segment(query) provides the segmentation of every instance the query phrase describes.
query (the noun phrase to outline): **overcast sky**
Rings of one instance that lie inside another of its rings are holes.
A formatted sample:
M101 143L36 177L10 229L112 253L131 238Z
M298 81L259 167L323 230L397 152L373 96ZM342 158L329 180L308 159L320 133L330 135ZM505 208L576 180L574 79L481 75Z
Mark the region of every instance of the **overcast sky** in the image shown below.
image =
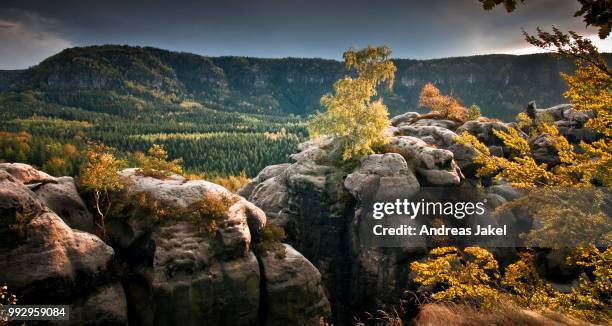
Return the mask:
M0 69L17 69L37 64L43 59L68 47L103 44L120 44L143 45L213 56L230 55L265 57L318 57L339 59L343 51L351 46L361 47L370 44L387 44L394 50L394 57L419 59L494 53L509 53L518 54L534 52L523 40L520 30L534 31L536 26L549 27L554 24L565 30L570 29L593 36L602 51L612 52L612 38L601 42L595 37L596 29L585 29L582 19L572 17L578 6L577 0L529 0L509 15L500 7L490 13L482 10L477 0L214 0L165 1L151 0L106 0L102 1L70 0L1 0L0 5Z

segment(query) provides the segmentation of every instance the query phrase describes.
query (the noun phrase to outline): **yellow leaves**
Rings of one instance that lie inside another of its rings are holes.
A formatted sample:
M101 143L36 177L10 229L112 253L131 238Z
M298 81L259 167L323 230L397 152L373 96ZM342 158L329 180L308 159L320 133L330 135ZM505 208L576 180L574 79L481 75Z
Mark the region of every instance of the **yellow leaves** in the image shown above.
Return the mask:
M611 242L612 228L609 218L605 212L606 207L604 203L609 200L609 195L594 187L582 189L576 189L572 187L540 187L532 190L519 200L508 203L508 207L521 207L533 217L534 226L528 233L520 235L526 245L531 247L562 248L569 246L568 240L574 246L595 243L608 246Z
M522 130L530 128L533 124L533 120L526 112L522 112L518 114L516 118L517 122L517 127Z
M515 157L511 160L507 160L502 158L498 158L488 161L501 171L495 178L508 180L513 186L521 188L528 188L549 183L557 179L554 175L547 170L547 164L537 164L533 158L529 156L523 157Z
M221 222L226 218L229 208L240 200L238 196L222 194L211 194L206 196L200 201L195 203L186 209L186 218L195 224L199 226L200 230L210 235L215 234Z
M612 177L609 173L612 169L612 148L607 137L589 144L581 142L579 151L562 135L554 124L544 122L537 125L537 133L545 136L556 151L561 163L551 169L545 164L537 164L531 155L532 150L528 141L520 136L517 129L511 128L507 131L493 130L496 136L500 138L508 148L514 150L515 157L507 158L490 155L488 148L475 137L465 132L454 138L457 142L476 149L478 154L473 161L481 165L478 171L477 176L495 175L499 179L505 179L514 186L524 188L529 188L537 186L590 186L595 179L607 186L612 184ZM524 124L531 122L523 118Z
M603 138L590 144L582 142L577 149L559 132L551 117L539 116L535 127L533 121L525 112L518 115L518 129L531 130L533 137L544 134L548 141L554 148L561 164L551 168L544 164L537 164L531 156L532 149L528 141L522 138L515 129L504 131L494 130L495 134L503 141L506 146L516 152L514 157L504 158L491 156L485 146L476 139L465 134L455 137L458 142L475 148L478 153L474 161L482 166L478 172L478 176L497 174L497 178L506 178L512 185L520 187L549 186L572 186L577 187L592 186L594 182L608 186L612 185L612 145L609 140L612 133L612 77L603 70L591 64L583 64L576 69L574 76L562 74L570 87L564 95L570 99L576 111L593 111L595 117L588 120L585 126L599 133ZM441 96L432 84L423 90L430 104L435 102L430 99Z
M477 158L482 156L486 157L491 155L489 149L474 136L466 131L464 131L457 136L453 138L455 142L474 148L478 154Z
M612 293L612 249L608 248L600 249L592 245L577 248L576 252L573 256L569 257L568 262L577 266L581 266L591 269L593 274L595 277L592 282L585 282L588 280L582 280L581 285L582 292L607 295L606 294ZM602 304L602 303L591 299L589 302Z
M511 149L515 150L519 155L524 155L530 152L530 147L527 141L521 137L516 129L512 128L508 128L507 132L502 130L493 129L493 133L504 142L505 145Z
M93 190L99 192L105 192L122 189L123 185L118 174L121 168L125 167L125 162L115 158L112 149L102 144L97 144L89 143L87 151L87 163L84 168L80 179L81 183L85 189Z
M547 164L537 164L533 158L529 156L530 148L526 140L520 137L517 130L509 128L507 132L499 130L494 130L494 133L503 140L508 147L513 149L523 156L516 156L511 159L508 159L491 155L487 147L474 136L465 131L458 136L454 138L457 142L475 149L477 154L473 161L481 165L476 176L496 175L498 179L505 179L514 186L524 188L529 188L542 183L557 179L553 174L547 171Z
M476 120L481 117L481 111L479 106L475 105L471 105L467 110L465 116L465 120L468 121L472 120Z
M562 76L568 84L568 91L563 95L571 100L574 108L579 111L594 111L596 117L590 120L586 126L600 133L606 137L612 136L612 77L608 74L592 64L579 66L573 76L562 73Z
M327 108L326 112L317 114L310 122L308 127L310 135L314 138L324 135L332 136L341 147L343 160L348 160L373 153L373 147L384 145L388 140L383 133L389 124L387 108L380 99L375 99L377 86L382 82L386 81L390 88L394 78L395 67L390 60L390 50L387 46L378 48L370 46L366 49L358 51L351 49L345 52L344 56L347 69L354 68L357 72L357 78L347 76L337 81L334 85L334 92L321 97L321 105Z
M569 90L563 95L570 99L575 109L579 111L585 111L594 110L599 116L599 112L607 112L609 116L612 105L612 77L594 65L590 64L578 67L573 75L562 74L562 76L568 84ZM603 133L604 130L596 130Z
M604 300L612 289L612 249L598 249L592 246L577 249L571 256L569 262L593 271L594 278L591 280L585 277L581 278L579 286L568 293L559 292L541 278L535 267L534 254L530 251L520 253L517 261L507 266L502 278L498 272L498 264L493 255L487 250L479 247L468 247L463 250L452 247L442 247L431 250L428 258L423 262L414 262L409 266L416 275L414 281L425 286L433 286L436 292L430 293L430 298L436 301L458 302L467 301L474 303L481 307L490 308L501 300L509 300L524 308L542 312L553 310L589 321L598 322L609 320L610 312L606 311Z
M153 144L151 148L148 151L148 155L144 155L143 153L136 153L136 159L142 167L137 170L141 175L162 179L166 178L173 174L182 174L183 172L181 159L179 159L168 161L168 156L165 148L161 145Z
M387 46L376 47L369 44L367 48L357 51L353 48L350 49L343 54L345 62L346 69L349 70L354 68L357 72L360 78L366 80L374 85L374 87L378 86L381 82L386 82L389 90L391 90L393 86L395 76L396 68L390 59L392 50Z
M440 247L430 251L430 258L423 262L412 262L409 268L416 273L414 281L424 285L442 285L444 289L432 294L432 300L441 301L475 300L486 306L493 305L499 297L498 291L493 287L499 276L497 262L491 253L479 247L468 247L461 251L454 247Z
M241 188L247 184L250 180L244 170L237 176L230 176L224 177L218 176L211 179L210 181L214 183L218 184L231 191L235 193Z
M594 280L581 277L578 286L573 288L569 293L563 293L556 290L539 276L535 266L534 255L530 252L520 253L520 259L507 267L502 283L509 291L513 300L521 306L537 311L555 310L577 318L594 322L601 322L610 318L610 312L606 310L605 298L612 289L610 274L612 266L612 252L609 248L602 251L593 246L577 248L569 257L567 262L593 270Z

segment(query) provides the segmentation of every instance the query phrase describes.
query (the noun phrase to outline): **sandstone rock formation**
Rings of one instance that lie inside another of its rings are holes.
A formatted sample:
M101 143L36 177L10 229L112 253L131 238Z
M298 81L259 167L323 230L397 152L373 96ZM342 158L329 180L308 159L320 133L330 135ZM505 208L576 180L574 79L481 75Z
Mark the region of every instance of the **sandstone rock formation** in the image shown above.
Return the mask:
M274 254L270 253L260 257L264 281L265 301L264 308L267 312L262 315L265 316L264 324L269 325L318 325L322 316L331 316L331 309L323 288L319 271L305 258L297 251L285 243L282 257L278 257Z
M266 226L266 216L260 209L244 199L232 194L221 186L202 180L188 180L176 175L164 180L139 175L135 169L126 169L121 174L125 180L126 188L115 198L120 202L129 202L139 196L144 196L148 204L166 211L157 221L149 212L142 214L141 207L129 206L121 211L121 216L112 216L108 222L109 236L113 239L124 262L135 272L127 289L128 305L134 320L141 324L170 325L182 324L199 325L203 319L213 324L242 325L253 325L264 319L269 325L282 324L286 321L318 320L329 315L330 307L320 281L320 276L315 268L305 269L312 265L299 253L289 250L286 259L276 259L274 255L257 257L251 250L253 238ZM222 197L236 197L228 205L227 210L216 223L216 230L205 230L195 221L184 218L192 208ZM287 301L287 291L310 295L302 300ZM290 291L279 284L283 279L291 279ZM295 266L301 266L299 270L305 274L297 278ZM139 255L140 260L130 259Z
M0 163L0 170L6 171L8 173L16 180L24 184L34 183L39 182L43 183L46 182L56 182L56 178L53 177L44 172L37 170L31 166L26 164L20 163Z
M45 205L42 200L22 182L41 181L39 177L48 178L47 175L28 166L20 165L18 170L8 169L0 171L0 263L0 283L9 285L12 292L19 294L20 304L73 304L77 306L89 300L108 303L125 301L125 296L122 288L113 287L112 299L105 295L100 296L95 293L108 286L110 279L114 250L95 235L70 228L59 216ZM88 310L87 317L76 313L72 321L77 324L84 324L88 320L105 320L111 313L100 310ZM118 312L113 314L112 320L120 324L127 324L127 315ZM15 172L14 176L8 172Z
M302 255L287 245L283 257L261 252L256 256L251 248L258 235L266 226L267 218L263 211L243 198L232 194L221 186L202 180L188 180L176 175L164 180L139 175L135 169L123 170L121 176L126 188L111 195L114 208L106 219L107 244L97 236L81 230L94 231L92 215L77 192L73 179L68 177L54 178L25 164L3 164L0 173L0 262L0 283L8 285L13 293L19 294L19 304L69 304L72 308L70 325L199 325L203 323L234 325L254 325L315 324L322 318L329 318L331 310L318 270ZM227 205L215 221L215 229L203 228L201 221L209 216L206 204L219 199Z
M95 231L94 219L83 200L79 195L73 177L61 177L56 179L56 182L46 183L41 184L33 188L33 190L43 203L54 212L62 218L62 220L72 228L91 233Z
M440 186L449 185L458 185L463 177L461 171L455 162L453 153L447 150L436 148L415 137L407 136L396 136L391 139L385 150L389 152L398 153L404 157L415 170L428 184Z
M265 212L269 220L283 226L289 234L288 242L312 262L321 273L324 285L329 293L334 319L338 324L350 324L352 318L364 311L373 311L377 309L392 309L401 299L410 300L404 291L410 286L408 263L422 257L433 243L413 243L394 248L373 247L363 235L368 233L372 203L376 201L391 201L397 198L410 198L422 190L440 189L436 198L443 200L461 193L479 193L474 186L476 167L473 161L475 150L456 142L455 137L465 131L477 137L497 156L512 155L493 131L513 129L514 125L488 119L469 121L461 125L453 121L421 119L419 113L410 112L391 118L391 125L386 131L391 140L380 154L369 155L354 165L340 164L331 139L325 138L300 144L298 153L291 156L292 163L267 167L238 192ZM487 200L487 208L491 210L519 196L517 190L502 183L495 183L479 198ZM507 212L491 220L477 222L500 226L501 221L517 221L517 225L529 224L522 213L515 216L513 212ZM584 123L582 115L571 113L566 105L562 111L562 120ZM515 249L503 249L495 250L500 257L510 257L515 254ZM536 156L541 155L543 160L553 158L555 153L536 150ZM520 135L528 139L528 135L519 130Z

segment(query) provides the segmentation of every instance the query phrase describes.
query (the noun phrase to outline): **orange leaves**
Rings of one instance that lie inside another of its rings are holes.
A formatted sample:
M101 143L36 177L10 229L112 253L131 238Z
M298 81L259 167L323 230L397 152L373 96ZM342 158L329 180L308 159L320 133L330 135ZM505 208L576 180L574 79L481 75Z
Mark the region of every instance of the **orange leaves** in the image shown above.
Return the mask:
M454 97L442 95L438 88L433 83L427 83L422 90L419 99L419 107L429 108L432 112L439 113L443 118L458 121L465 121L467 117L467 111Z

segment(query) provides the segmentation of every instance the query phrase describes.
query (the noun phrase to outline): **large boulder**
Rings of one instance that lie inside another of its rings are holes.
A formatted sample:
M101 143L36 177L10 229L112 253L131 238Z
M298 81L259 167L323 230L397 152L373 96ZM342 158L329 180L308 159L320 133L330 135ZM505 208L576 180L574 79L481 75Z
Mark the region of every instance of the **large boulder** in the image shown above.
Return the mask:
M321 318L331 316L331 308L324 291L319 271L304 257L297 251L289 245L284 245L283 252L275 254L270 253L260 257L264 279L264 286L265 296L264 300L265 318L264 325L318 325Z
M104 242L94 235L70 229L55 213L47 211L31 219L25 227L26 238L23 243L11 250L1 250L0 259L5 265L0 274L0 279L9 284L17 291L24 295L43 292L57 297L68 296L75 292L82 290L81 286L94 282L106 272L112 260L114 253L111 247L107 246Z
M156 245L152 273L152 301L155 307L153 314L156 325L199 325L203 319L213 324L242 325L257 324L260 302L260 285L261 281L259 267L256 257L250 252L235 256L227 256L227 250L222 249L223 243L216 243L191 223L180 222L174 225L163 226L154 232L153 238Z
M59 216L72 228L91 233L95 231L94 219L82 198L79 196L73 177L59 177L55 183L45 183L33 188L34 191L40 200L48 207Z
M396 127L400 125L400 124L409 123L418 118L420 114L416 112L406 112L406 113L396 116L390 119L391 125Z
M27 164L19 163L0 163L0 170L6 171L8 174L12 175L15 179L24 184L26 184L38 182L42 183L51 182L56 182L56 178L47 174L47 173L38 170Z
M71 303L85 296L107 281L114 255L114 250L95 235L71 229L61 218L42 203L36 195L22 183L22 179L16 179L4 171L0 171L0 260L2 264L0 271L0 283L8 285L14 293L19 293L21 304L46 304Z
M69 325L89 325L93 326L120 325L128 325L128 312L125 294L121 283L115 282L101 287L86 298L72 305L71 305Z
M503 142L500 138L495 135L493 131L496 130L507 131L509 127L502 122L496 121L486 121L472 120L464 123L464 124L457 128L456 133L459 134L466 131L476 137L487 146L504 146Z
M320 272L331 303L334 307L334 319L350 321L352 317L351 308L342 308L349 304L345 294L351 285L351 271L349 254L346 241L349 227L349 219L353 214L351 207L352 197L343 184L344 178L349 172L334 165L339 159L329 138L306 142L299 145L299 152L291 156L293 163L279 174L260 183L260 178L254 178L250 187L254 189L247 199L265 211L270 221L283 227L287 233L289 243L310 261Z
M454 159L457 164L463 173L469 172L470 176L474 174L476 167L473 161L476 155L476 151L472 147L461 144L456 141L457 134L450 130L442 127L434 126L425 126L407 125L399 128L398 134L405 136L411 136L419 138L425 142L438 148L450 150L453 154Z
M360 167L346 177L344 185L355 198L360 199L366 196L376 201L384 201L393 200L396 198L409 198L420 189L419 183L412 170L409 169L407 164L403 157L396 153L390 153L386 154L376 154L368 156L362 159Z
M173 211L177 214L170 213L170 218L181 218L180 214L192 208L207 199L220 200L224 198L236 198L235 202L228 207L226 219L221 221L225 227L219 233L221 241L227 246L227 250L235 250L240 253L246 253L249 248L251 237L249 226L253 226L255 232L259 231L266 223L265 213L242 198L231 193L226 189L219 185L202 180L187 180L181 176L175 175L163 180L140 175L136 169L125 169L120 174L126 185L116 200L120 203L129 203L144 197L149 203L162 207L167 213ZM121 212L122 217L109 219L108 226L109 235L121 248L127 248L135 241L150 232L155 225L154 217L149 214L141 214L140 207L132 207L137 209Z
M424 242L418 243L414 241L408 246L404 247L398 246L372 236L372 228L375 224L386 223L372 218L372 208L374 203L387 202L412 198L420 189L419 183L413 171L408 165L403 156L397 153L386 154L374 154L363 158L359 167L346 177L344 185L355 198L354 211L351 222L349 236L351 245L353 278L355 281L351 283L351 306L361 309L360 313L372 307L388 307L395 300L402 297L408 283L408 265L400 263L403 259L426 252ZM415 227L420 227L419 221L405 221Z
M141 277L135 277L145 284L140 287L135 285L128 287L128 305L134 307L133 312L139 323L162 325L184 324L196 325L205 319L216 324L228 324L245 325L256 323L258 319L260 274L257 260L250 250L252 236L249 225L259 232L266 224L265 214L251 203L220 186L203 180L187 180L175 174L164 180L144 176L134 169L126 169L120 173L126 187L119 193L115 194L114 199L122 209L108 218L107 232L116 245L124 261ZM192 218L212 219L212 212L205 209L217 204L226 206L216 213L216 220L199 221Z
M290 164L285 162L284 164L272 165L266 167L258 173L258 175L254 178L247 184L238 191L238 194L244 197L249 197L253 191L256 185L265 181L269 179L277 176L287 169Z
M391 139L385 150L387 152L397 153L403 156L406 160L426 182L427 184L440 186L443 185L456 185L460 183L463 177L462 173L456 163L452 152L444 149L440 149L426 143L418 138L409 136L396 136Z
M401 155L394 153L372 155L363 159L357 166L337 165L338 159L331 143L326 141L310 141L300 146L301 151L293 156L294 162L281 173L262 182L254 181L252 194L247 198L264 210L270 220L285 227L289 237L288 242L301 253L319 270L333 309L333 318L340 324L353 322L356 315L397 301L397 296L403 293L408 275L408 265L401 262L412 253L401 250L370 249L360 238L360 219L365 217L363 208L374 198L380 199L401 196L409 197L420 187L412 169Z

